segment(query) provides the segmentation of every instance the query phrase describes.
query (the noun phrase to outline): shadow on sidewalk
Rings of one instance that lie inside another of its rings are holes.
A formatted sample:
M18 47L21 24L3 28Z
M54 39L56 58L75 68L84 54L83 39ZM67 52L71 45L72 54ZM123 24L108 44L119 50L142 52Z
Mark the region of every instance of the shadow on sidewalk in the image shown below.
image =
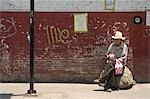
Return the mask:
M0 99L12 99L10 98L15 96L15 97L19 96L28 97L37 97L37 95L35 94L26 94L28 93L22 94L18 94L6 93L0 93Z
M30 97L37 97L37 95L35 94L30 94L24 93L26 94L14 94L11 96L17 96Z
M11 99L12 93L7 93L9 94L5 93L0 93L0 99Z

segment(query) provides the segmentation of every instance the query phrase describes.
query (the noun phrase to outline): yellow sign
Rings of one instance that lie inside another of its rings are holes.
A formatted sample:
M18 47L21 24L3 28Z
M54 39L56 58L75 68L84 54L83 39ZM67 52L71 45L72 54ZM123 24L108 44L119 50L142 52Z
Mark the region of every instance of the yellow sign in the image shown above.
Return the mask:
M83 13L81 14L74 14L74 32L87 32L88 30L88 14L87 13Z

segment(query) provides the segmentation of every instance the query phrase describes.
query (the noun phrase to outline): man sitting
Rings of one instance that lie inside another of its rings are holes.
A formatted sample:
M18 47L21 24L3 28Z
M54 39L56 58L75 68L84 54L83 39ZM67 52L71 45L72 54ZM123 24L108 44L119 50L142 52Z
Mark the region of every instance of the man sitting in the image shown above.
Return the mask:
M123 37L121 32L120 31L116 31L115 34L115 36L112 36L113 41L108 48L108 50L106 54L107 59L106 66L105 66L103 71L101 73L98 82L99 80L99 85L101 82L105 82L104 89L105 90L109 92L110 92L115 89L122 89L131 88L135 83L134 79L133 81L133 76L131 72L126 66L128 52L128 48L126 44L124 43L125 37Z

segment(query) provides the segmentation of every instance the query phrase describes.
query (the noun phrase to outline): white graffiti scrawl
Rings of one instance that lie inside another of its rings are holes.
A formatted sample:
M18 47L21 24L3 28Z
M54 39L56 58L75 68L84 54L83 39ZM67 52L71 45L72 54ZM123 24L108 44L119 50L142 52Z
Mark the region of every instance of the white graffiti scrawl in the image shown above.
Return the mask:
M14 36L17 32L16 26L14 18L10 17L12 18L2 18L4 17L0 18L0 60L1 58L0 66L2 66L3 70L3 72L7 74L7 75L11 75L12 71L12 69L11 64L12 66L11 53L9 52L9 48L10 48L8 43L6 41L7 38Z
M10 37L16 34L16 30L17 31L15 22L13 18L8 18L10 19L6 18L0 18L0 38L5 38Z

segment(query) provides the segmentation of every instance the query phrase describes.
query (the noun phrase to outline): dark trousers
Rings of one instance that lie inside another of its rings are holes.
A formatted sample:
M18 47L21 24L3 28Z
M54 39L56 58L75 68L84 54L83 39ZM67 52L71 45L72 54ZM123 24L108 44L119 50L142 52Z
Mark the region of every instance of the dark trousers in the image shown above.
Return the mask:
M111 62L107 64L106 65L103 71L99 80L101 82L106 82L105 88L106 87L107 88L118 89L119 87L119 80L121 77L121 75L115 75L115 68L114 67L115 63L113 62Z

